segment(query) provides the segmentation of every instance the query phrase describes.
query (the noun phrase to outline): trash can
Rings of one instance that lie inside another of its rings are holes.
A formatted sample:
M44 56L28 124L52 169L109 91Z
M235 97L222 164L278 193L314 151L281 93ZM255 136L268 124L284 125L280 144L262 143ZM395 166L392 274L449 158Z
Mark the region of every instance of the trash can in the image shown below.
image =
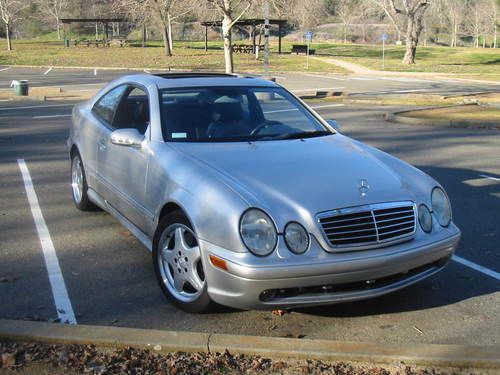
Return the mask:
M70 43L69 39L65 39L64 41L64 45L67 49L68 47L69 49Z
M29 89L29 85L27 80L15 80L11 82L11 87L13 87L16 95L19 96L28 96Z

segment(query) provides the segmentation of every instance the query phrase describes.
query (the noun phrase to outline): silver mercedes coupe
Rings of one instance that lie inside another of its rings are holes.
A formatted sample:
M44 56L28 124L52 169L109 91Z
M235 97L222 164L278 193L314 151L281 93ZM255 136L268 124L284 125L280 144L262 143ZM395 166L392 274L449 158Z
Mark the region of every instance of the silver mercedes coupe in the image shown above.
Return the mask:
M234 75L199 73L172 73L157 75L142 74L126 76L112 82L90 100L74 107L68 143L71 161L71 184L74 203L79 210L104 209L113 215L151 251L157 279L164 294L177 306L188 312L203 312L218 304L247 309L269 309L331 304L374 297L398 290L435 274L447 264L460 239L460 230L453 224L449 198L439 183L419 170L392 156L341 134L335 122L325 120L298 98L276 83L263 79Z

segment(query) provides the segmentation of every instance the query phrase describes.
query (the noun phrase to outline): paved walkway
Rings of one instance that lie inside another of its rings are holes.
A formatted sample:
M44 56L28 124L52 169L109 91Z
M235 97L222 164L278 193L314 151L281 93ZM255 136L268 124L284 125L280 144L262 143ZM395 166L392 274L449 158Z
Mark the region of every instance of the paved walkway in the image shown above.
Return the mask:
M500 84L497 82L484 80L480 80L456 77L454 74L429 72L410 72L388 71L374 70L355 63L328 57L323 57L311 56L311 57L321 61L341 67L355 74L364 75L387 76L412 77L417 78L434 79L453 78L451 79L467 82L472 82L494 84Z

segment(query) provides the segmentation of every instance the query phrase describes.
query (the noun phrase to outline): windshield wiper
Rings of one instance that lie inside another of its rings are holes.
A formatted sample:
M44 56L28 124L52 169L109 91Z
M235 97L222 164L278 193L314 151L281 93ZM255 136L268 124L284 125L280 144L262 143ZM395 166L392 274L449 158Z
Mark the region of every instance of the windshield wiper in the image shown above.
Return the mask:
M291 139L299 139L316 137L334 134L332 132L325 130L320 130L318 131L311 131L292 133L283 134L272 138L274 139L278 139L282 140Z

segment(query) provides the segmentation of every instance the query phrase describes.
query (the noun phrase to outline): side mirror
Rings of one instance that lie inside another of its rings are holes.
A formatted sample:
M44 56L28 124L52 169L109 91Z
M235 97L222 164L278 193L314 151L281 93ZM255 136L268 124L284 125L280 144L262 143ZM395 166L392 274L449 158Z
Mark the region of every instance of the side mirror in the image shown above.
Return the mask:
M138 130L134 128L127 128L125 129L118 129L112 132L111 135L110 140L112 144L123 146L140 147L144 139L144 135L140 134Z
M339 123L335 120L331 119L329 120L327 120L327 122L335 131L340 132L340 128L341 128Z

